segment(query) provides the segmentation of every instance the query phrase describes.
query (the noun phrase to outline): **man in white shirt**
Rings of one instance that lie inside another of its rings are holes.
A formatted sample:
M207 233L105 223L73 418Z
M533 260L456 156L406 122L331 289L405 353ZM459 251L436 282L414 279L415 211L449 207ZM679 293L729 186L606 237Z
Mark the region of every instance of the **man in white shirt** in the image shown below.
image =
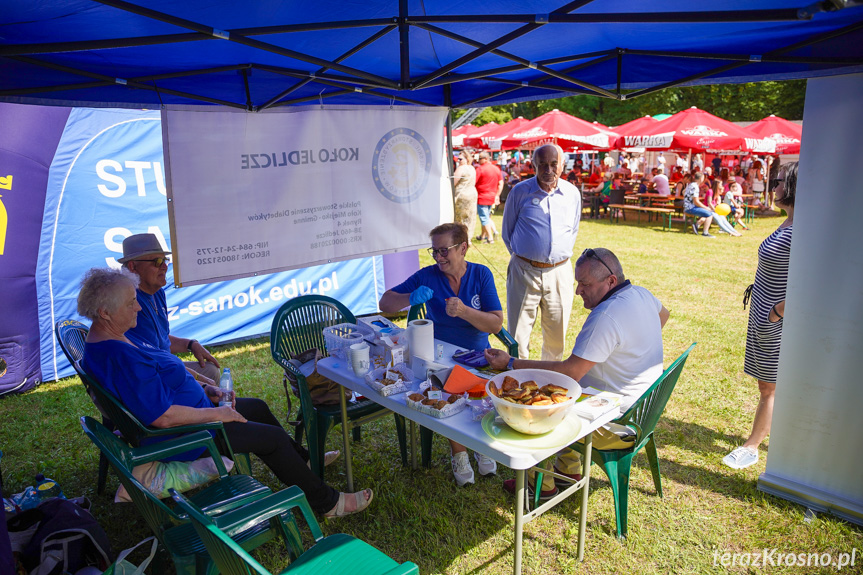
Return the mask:
M662 329L669 317L669 311L647 289L633 285L625 279L620 262L610 250L602 248L586 249L577 260L575 270L576 292L583 300L585 308L591 310L577 338L570 357L563 361L537 361L512 358L503 350L487 349L484 355L493 369L542 369L564 373L579 382L582 387L593 387L624 395L621 411L628 409L663 373ZM614 424L609 424L593 433L593 447L600 449L611 449L631 446L634 436L629 428ZM580 477L581 465L577 452L567 449L560 453L555 469L557 473L573 478ZM548 498L557 493L553 478L547 475L543 480L541 498ZM514 479L512 485L503 484L506 490L514 492Z
M656 168L654 171L654 176L652 181L654 190L654 192L665 196L670 195L670 189L668 177L664 173L663 168Z

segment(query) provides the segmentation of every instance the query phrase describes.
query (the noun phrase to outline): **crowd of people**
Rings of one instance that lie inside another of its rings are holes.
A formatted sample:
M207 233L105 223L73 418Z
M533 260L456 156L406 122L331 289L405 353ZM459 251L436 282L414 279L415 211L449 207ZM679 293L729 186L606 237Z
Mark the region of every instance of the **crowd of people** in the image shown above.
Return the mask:
M575 185L563 178L565 155L557 145L544 145L535 150L530 164L534 175L514 184L505 203L500 236L510 255L506 278L507 326L518 345L518 359L489 346L487 337L503 328L504 315L492 272L486 266L466 261L475 222L462 212L455 221L430 230L432 264L384 293L378 305L385 313L424 303L438 339L471 349L483 349L492 369L539 368L563 373L584 384L622 394L624 409L632 405L663 371L662 329L671 315L656 296L626 279L620 259L608 248L585 249L572 264L581 215L581 195ZM94 268L85 275L78 298L78 312L91 320L82 367L145 423L162 429L197 422L221 421L234 450L256 454L285 485L300 485L314 509L331 518L363 511L373 499L371 489L341 494L308 469L309 453L285 432L264 400L235 397L220 407L224 393L216 385L220 364L197 340L174 337L170 332L164 289L169 255L153 234L138 234L123 241L122 270ZM777 204L787 211L788 219L761 245L755 283L746 291L751 300L744 371L757 379L761 397L750 437L722 461L733 469L757 463L759 446L769 432L781 339L797 173L796 163L784 165L770 186ZM744 184L724 169L712 180L698 162L690 173L675 169L669 179L659 166L649 185L670 191L672 182L705 235L715 214L710 208L715 200L732 203ZM456 171L457 206L476 205L482 232L474 241L494 242L498 233L489 216L504 189L503 173L484 152L474 168L471 152L462 151ZM554 478L580 479L578 453L565 448L539 488L541 498L551 497L559 491ZM636 431L610 423L593 434L594 447L610 449L631 445ZM452 471L459 486L474 482L474 474L464 446L450 440ZM575 294L590 312L568 353L565 339ZM530 333L539 318L543 332L540 360L530 360ZM625 158L619 165L624 172L605 172L605 184L637 175ZM496 474L495 461L475 453L480 475ZM751 167L765 194L769 190L756 160ZM196 361L183 363L174 354L191 351ZM331 464L340 454L330 451L324 461ZM503 485L514 493L514 480ZM184 458L193 459L202 454L189 452Z

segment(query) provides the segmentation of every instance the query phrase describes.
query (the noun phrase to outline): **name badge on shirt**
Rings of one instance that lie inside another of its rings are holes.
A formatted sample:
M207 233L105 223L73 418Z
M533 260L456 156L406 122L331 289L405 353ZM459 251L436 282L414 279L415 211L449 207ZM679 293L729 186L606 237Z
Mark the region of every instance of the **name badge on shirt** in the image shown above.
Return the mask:
M532 200L532 204L536 206L538 206L540 203L540 199L538 198L533 198Z

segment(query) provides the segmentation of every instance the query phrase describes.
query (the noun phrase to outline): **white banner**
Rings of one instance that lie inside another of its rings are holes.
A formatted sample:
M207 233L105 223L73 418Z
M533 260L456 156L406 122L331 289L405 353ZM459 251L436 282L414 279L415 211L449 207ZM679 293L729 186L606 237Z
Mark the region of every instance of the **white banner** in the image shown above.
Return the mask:
M863 462L860 457L863 420L860 416L863 394L860 382L863 365L863 262L859 248L859 215L863 209L861 186L835 166L857 166L860 134L863 129L863 74L810 79L807 84L804 114L804 145L800 154L791 256L777 386L765 473L760 476L758 486L761 490L796 501L816 511L828 511L863 526ZM824 202L824 191L830 190L832 200ZM837 275L842 278L832 282L826 279Z
M443 164L445 108L393 107L314 107L293 110L252 113L219 109L168 108L162 112L162 121L175 280L178 285L192 285L429 246L428 231L441 221L441 207L452 203L451 187Z

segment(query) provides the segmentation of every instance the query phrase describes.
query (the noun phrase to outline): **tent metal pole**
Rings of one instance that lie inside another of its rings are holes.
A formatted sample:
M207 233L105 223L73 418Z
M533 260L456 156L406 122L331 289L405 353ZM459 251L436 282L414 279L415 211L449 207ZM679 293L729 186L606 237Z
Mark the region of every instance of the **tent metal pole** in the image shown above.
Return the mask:
M534 16L533 22L525 25L505 35L442 67L416 82L411 88L418 89L423 87L430 81L440 77L457 68L467 63L540 27L547 23L550 14ZM554 11L553 14L570 12L592 2L592 0L575 0Z
M250 88L249 81L249 76L251 75L251 71L249 68L245 68L239 71L243 78L243 80L246 98L246 107L248 111L253 111L253 107Z
M263 71L267 71L287 76L314 81L326 81L339 83L343 85L347 84L353 87L368 87L388 89L388 87L375 83L343 76L336 76L283 67L263 64L254 64L250 67Z
M616 94L619 100L621 95L621 87L623 51L622 49L617 49L617 70L616 77L617 75L616 90Z
M776 56L802 48L841 36L857 30L863 27L863 22L858 22L848 26L819 35L814 36L807 39L790 45L785 47L773 50L763 55L759 61L763 61L765 57L769 57ZM745 62L737 62L723 66L658 86L633 92L626 95L628 99L655 92L666 88L673 87L698 79L725 72L751 63L747 61Z
M662 57L694 59L710 59L732 61L739 61L752 62L752 56L745 54L729 54L682 52L656 51L644 50L634 50L626 49L625 52L630 55ZM857 59L841 58L814 58L774 56L761 55L761 62L803 64L841 64L850 66L860 64L861 60Z
M320 98L328 98L334 96L357 93L355 89L345 89L327 93L277 102L269 107L278 107L288 105L303 103L311 101L316 101ZM435 107L436 104L384 93L364 89L361 92L362 94L391 101L396 101L411 104L430 107Z
M410 82L410 62L409 25L405 22L408 15L408 0L399 0L399 19L398 17L399 39L400 69L400 89L407 89Z
M571 24L594 23L722 23L795 21L811 19L812 13L794 8L763 10L715 11L677 12L621 13L590 13L570 14L574 7L565 12L561 9L548 14L548 23L566 23ZM487 15L428 15L412 17L410 23L498 23L527 24L536 22L536 14L491 14Z
M0 97L22 96L37 93L62 91L104 87L115 84L113 82L101 81L99 82L94 82L71 84L14 89L4 90L0 90Z
M396 28L394 25L390 25L374 34L367 39L343 54L333 61L340 62L361 50L384 36ZM312 81L312 76L295 84L268 101L263 105L259 107L260 110L267 109L289 94L306 85ZM315 75L322 74L329 69L323 66L313 74Z
M591 84L578 80L567 75L568 72L561 72L547 67L547 62L532 62L526 59L502 50L494 49L489 53L514 61L522 66L503 68L504 72L485 71L480 73L486 76L498 73L505 73L511 71L516 71L528 68L534 68L546 74L580 86L592 92L597 92L610 97L616 97ZM487 44L485 44L435 26L422 25L417 27L469 45L482 50ZM452 76L447 75L427 82L421 86L415 87L431 87L437 85L452 83ZM605 55L607 51L593 53Z
M242 64L184 71L178 72L135 77L130 79L137 81L148 81L161 80L216 73L233 71L252 67L251 64L245 63Z
M458 104L458 107L463 107L465 108L470 107L477 103L483 102L485 100L489 98L493 98L507 94L520 89L521 85L516 87L510 88L503 90L468 101Z
M17 56L10 59L38 66L101 80L106 85L123 84L128 87L174 95L188 99L212 103L242 109L246 109L243 104L221 100L180 91L161 88L157 89L153 86L130 79L120 79L78 69L24 56ZM41 87L40 91L56 91L74 86L80 88L87 87L89 82L75 85L66 85L55 90L50 87ZM6 92L0 92L0 95L6 95Z
M444 100L445 104L449 109L446 119L446 141L447 155L446 159L450 185L451 185L451 195L453 206L453 221L457 221L456 214L456 188L454 176L453 163L454 151L452 139L452 131L453 111L451 97L451 86L447 85L443 87L444 95ZM468 230L468 241L470 239L475 230Z
M218 30L201 24L129 3L122 0L93 0L99 3L142 16L188 29L254 48L270 52L290 58L323 66L354 76L371 80L381 85L397 89L397 83L383 77L305 54L240 35Z
M0 56L25 55L48 53L62 53L168 44L208 40L218 40L213 35L199 32L168 34L150 36L50 43L20 44L8 45L0 47ZM326 30L381 26L392 26L392 18L378 18L380 19L340 21L291 25L230 29L226 31L230 34L236 34L242 36L250 36Z

